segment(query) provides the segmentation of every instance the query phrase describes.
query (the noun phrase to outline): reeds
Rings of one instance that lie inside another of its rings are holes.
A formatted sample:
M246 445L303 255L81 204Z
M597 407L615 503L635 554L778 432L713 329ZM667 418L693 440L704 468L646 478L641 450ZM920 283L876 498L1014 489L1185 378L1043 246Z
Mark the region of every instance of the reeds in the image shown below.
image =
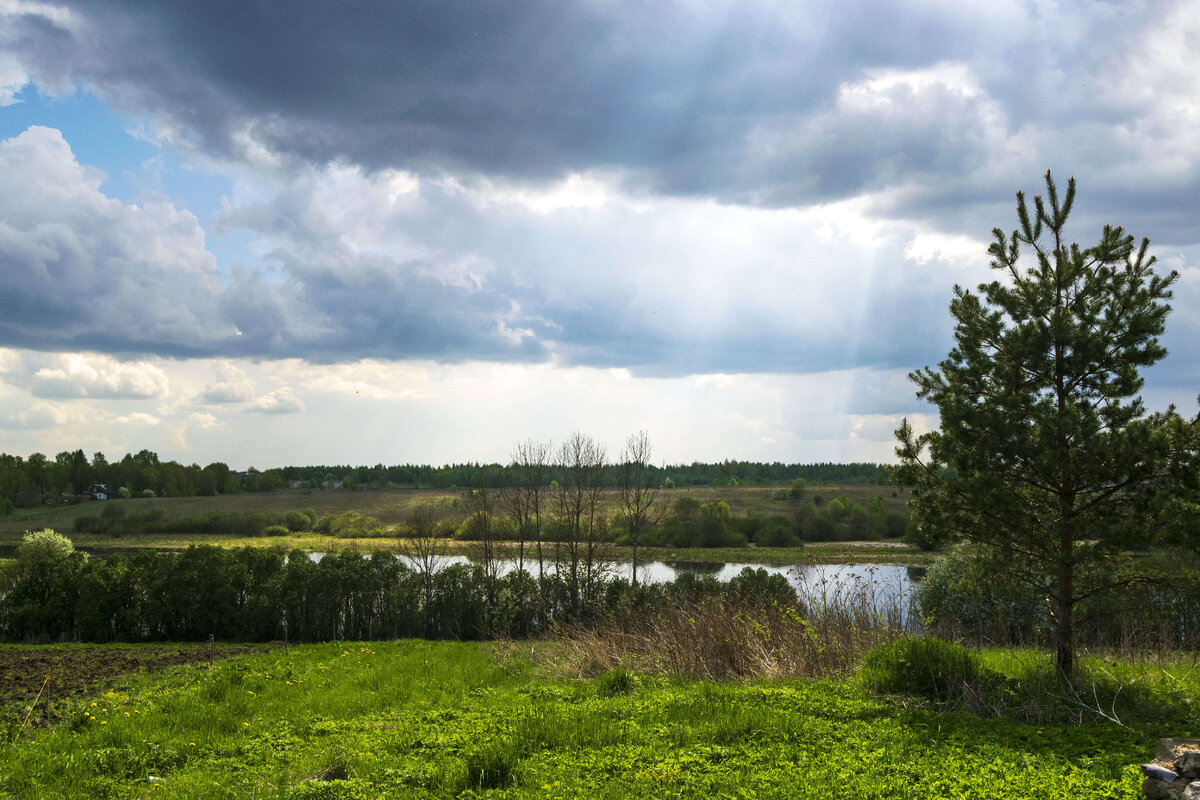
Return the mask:
M747 596L733 592L687 601L672 601L649 608L624 608L599 620L564 628L557 647L549 648L543 658L556 660L558 669L578 676L594 676L616 667L627 667L651 674L716 680L798 676L815 677L852 672L868 650L910 632L917 619L907 606L910 599L884 588L871 578L844 576L821 576L802 587L796 599Z

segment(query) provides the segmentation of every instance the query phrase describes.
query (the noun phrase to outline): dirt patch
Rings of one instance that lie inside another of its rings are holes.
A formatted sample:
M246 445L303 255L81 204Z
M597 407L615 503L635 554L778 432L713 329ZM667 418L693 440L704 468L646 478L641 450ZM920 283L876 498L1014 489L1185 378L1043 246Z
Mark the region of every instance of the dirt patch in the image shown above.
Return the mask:
M49 674L49 692L52 718L58 716L73 698L94 693L102 689L120 685L122 678L142 670L152 671L183 664L207 663L211 657L208 644L165 644L132 646L0 646L0 723L21 722L29 712L30 703L38 697L38 707L30 721L44 721L46 694L43 688ZM212 658L223 659L264 651L264 646L217 644L212 653Z

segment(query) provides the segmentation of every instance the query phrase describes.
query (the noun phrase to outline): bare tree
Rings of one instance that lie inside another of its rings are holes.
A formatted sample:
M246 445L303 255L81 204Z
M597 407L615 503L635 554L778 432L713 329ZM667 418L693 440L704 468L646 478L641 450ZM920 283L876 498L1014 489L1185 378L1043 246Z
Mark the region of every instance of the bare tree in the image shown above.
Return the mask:
M406 547L403 554L406 559L418 573L422 586L426 634L432 635L432 607L434 576L446 563L446 551L445 542L440 533L441 512L437 507L430 505L421 505L409 512L405 521Z
M466 524L470 538L477 540L476 550L482 562L486 584L485 591L489 608L494 607L496 583L498 578L500 562L496 557L495 548L496 522L494 516L496 496L483 479L481 486L464 493L463 498L468 514Z
M641 536L646 529L661 523L665 508L658 502L659 487L652 482L649 470L652 454L652 445L648 434L644 429L629 436L620 457L621 463L618 472L618 490L633 551L632 558L632 585L637 586L638 548Z
M558 460L562 481L555 493L555 510L560 534L565 540L568 558L567 580L572 610L578 610L582 586L586 589L593 583L597 534L597 522L603 491L603 478L605 455L603 447L592 438L576 431L559 447Z
M515 523L517 538L516 567L519 586L526 570L525 563L530 544L535 545L538 564L538 586L542 588L544 577L544 563L542 551L542 515L545 498L543 493L549 467L551 445L531 439L517 445L513 450L509 469L510 479L507 485L501 490L500 503L505 512ZM525 598L522 593L517 599L518 608L523 616Z

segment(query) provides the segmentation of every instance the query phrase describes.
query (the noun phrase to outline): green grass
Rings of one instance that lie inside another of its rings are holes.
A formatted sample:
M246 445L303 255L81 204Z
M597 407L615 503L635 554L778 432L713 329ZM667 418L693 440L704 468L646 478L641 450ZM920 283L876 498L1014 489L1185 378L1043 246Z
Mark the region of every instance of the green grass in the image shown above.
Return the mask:
M109 692L78 703L55 730L9 732L9 743L0 746L0 797L325 798L426 797L611 797L1138 798L1140 779L1136 763L1147 760L1158 736L1197 734L1195 716L1142 722L1125 728L1108 722L1075 726L1030 723L941 711L917 702L871 695L853 682L800 681L715 684L615 673L587 682L537 675L523 656L497 656L493 646L409 641L366 645L345 643L307 646L153 676L132 675ZM1160 674L1165 667L1128 665L1122 669ZM1004 656L984 654L992 668L1003 667ZM1195 696L1197 680L1176 675Z

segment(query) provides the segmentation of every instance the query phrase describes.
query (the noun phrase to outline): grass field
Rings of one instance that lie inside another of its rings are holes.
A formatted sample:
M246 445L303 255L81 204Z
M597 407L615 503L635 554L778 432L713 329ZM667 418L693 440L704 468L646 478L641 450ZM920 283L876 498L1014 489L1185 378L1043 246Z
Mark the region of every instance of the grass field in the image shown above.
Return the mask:
M544 666L535 646L405 642L315 645L118 678L109 690L75 702L53 729L10 728L0 750L0 796L18 798L152 798L601 797L1138 798L1140 778L1136 763L1150 759L1156 737L1200 733L1194 709L1160 689L1174 681L1194 698L1200 687L1193 666L1125 667L1129 680L1144 679L1143 712L1169 708L1170 714L1144 713L1126 727L1107 722L1073 725L1023 722L934 709L916 701L870 696L853 679L715 684L614 671L589 679L571 678ZM999 653L990 662L1012 670L1029 661Z

